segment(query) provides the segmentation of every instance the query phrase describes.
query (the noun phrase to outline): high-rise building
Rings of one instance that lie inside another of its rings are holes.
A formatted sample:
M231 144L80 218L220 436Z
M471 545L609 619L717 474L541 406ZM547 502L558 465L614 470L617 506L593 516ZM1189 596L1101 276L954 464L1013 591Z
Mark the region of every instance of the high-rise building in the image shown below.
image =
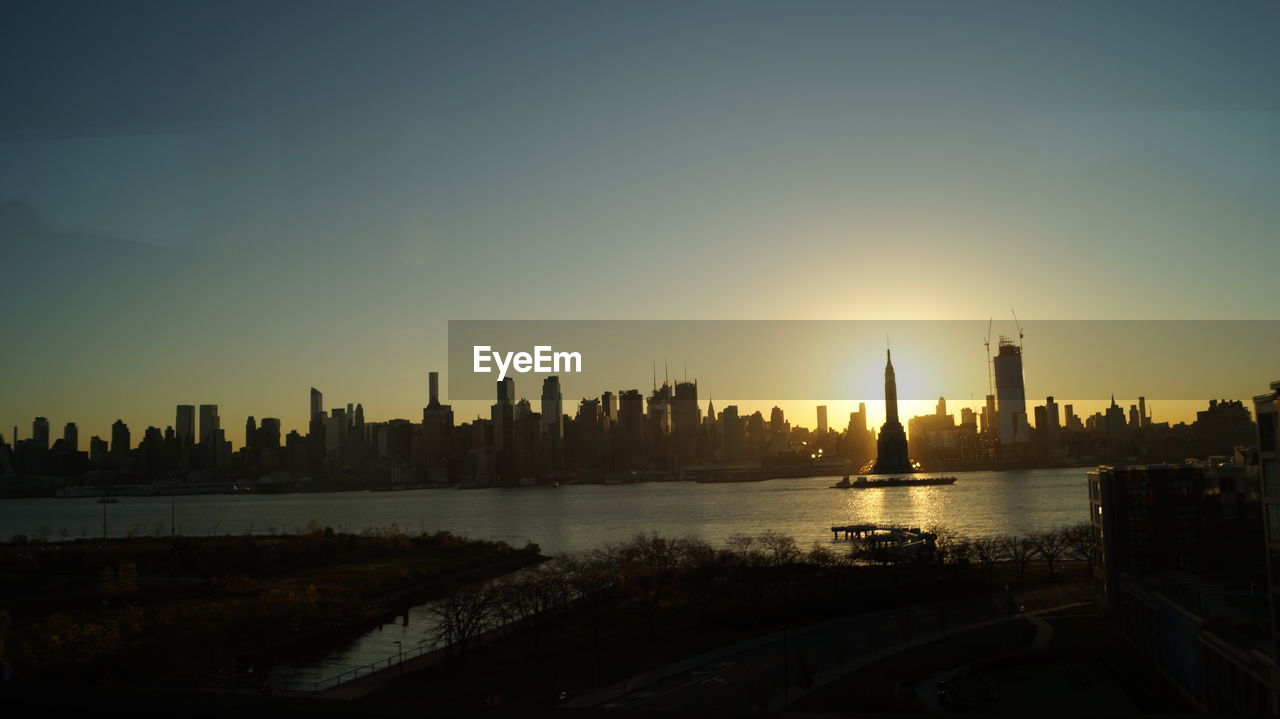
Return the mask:
M429 397L428 408L435 408L439 406L439 373L435 371L429 371Z
M89 447L89 460L95 462L99 462L107 459L109 452L109 447L108 442L95 435L90 438Z
M65 450L72 453L78 452L78 430L77 425L73 422L69 422L64 425L63 443Z
M874 474L896 474L914 472L908 453L908 446L905 431L899 419L895 372L891 362L891 354L887 349L886 354L885 383L885 398L886 420L882 427L877 440L877 457L872 469Z
M645 426L644 397L638 389L632 389L619 392L619 402L617 432L618 441L610 444L618 459L618 467L628 469L641 468L644 463L644 430Z
M35 417L33 424L32 443L37 450L44 451L49 449L50 441L49 420L44 417Z
M249 448L253 448L257 446L257 427L255 418L252 416L248 416L245 429L245 434L244 447Z
M128 427L122 420L118 419L113 424L111 430L110 455L115 458L127 458L131 449L130 434Z
M563 404L561 388L558 376L549 376L543 379L541 398L541 421L543 433L554 438L558 439L563 437Z
M1274 715L1277 710L1275 657L1260 651L1262 637L1270 635L1270 618L1259 605L1258 588L1267 584L1266 537L1254 467L1245 463L1200 462L1171 465L1103 466L1089 473L1090 518L1096 557L1093 564L1095 590L1100 607L1119 625L1120 633L1136 646L1209 715Z
M314 420L318 418L323 412L323 397L321 392L314 387L310 387L310 394L309 419Z
M988 394L985 398L985 403L982 410L981 423L982 421L981 432L984 434L998 437L998 428L996 402L996 396Z
M176 435L180 443L184 445L192 444L196 441L195 428L195 417L196 409L194 405L177 405L176 409L175 428Z
M697 455L698 449L697 443L699 419L697 382L678 381L675 386L675 391L672 409L672 429L676 450L684 462Z
M817 432L821 435L826 434L828 430L828 418L827 411L828 409L826 405L819 405L817 408Z
M1027 443L1030 437L1025 394L1021 346L1002 336L999 342L998 353L994 360L998 424L1000 444L1005 446Z
M607 425L614 424L617 420L617 411L615 394L606 390L601 396L601 411L602 421Z
M508 377L496 382L496 402L491 409L491 418L494 430L494 447L500 450L504 448L511 447L514 441L515 397L515 387L513 378ZM500 465L505 460L500 459Z
M203 404L199 406L199 434L200 444L212 447L217 440L217 434L220 427L220 423L217 405L209 404Z
M543 458L549 465L551 469L558 469L563 466L564 456L564 429L562 393L558 376L547 376L543 381L540 402L540 419L538 432L544 440L546 452Z
M281 422L279 418L264 417L259 424L258 434L259 438L259 445L264 448L271 449L278 449L281 445Z

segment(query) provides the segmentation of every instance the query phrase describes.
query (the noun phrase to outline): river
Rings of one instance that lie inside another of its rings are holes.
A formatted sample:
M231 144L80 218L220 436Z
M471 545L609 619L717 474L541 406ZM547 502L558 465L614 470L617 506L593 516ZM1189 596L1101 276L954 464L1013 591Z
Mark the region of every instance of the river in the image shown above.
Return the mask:
M396 524L407 532L446 530L472 538L505 541L519 547L533 540L547 553L586 550L648 531L675 537L696 536L719 545L735 534L756 534L768 529L792 535L803 545L830 541L832 524L871 523L926 527L942 525L964 536L1022 533L1088 521L1086 468L958 473L955 485L838 490L829 489L839 476L716 484L679 482L462 490L443 489L268 495L204 495L169 497L121 497L117 504L101 505L92 498L0 499L0 538L20 534L49 540L102 536L104 507L108 536L169 533L172 520L179 534L268 534L301 531L311 520L340 531L357 532Z

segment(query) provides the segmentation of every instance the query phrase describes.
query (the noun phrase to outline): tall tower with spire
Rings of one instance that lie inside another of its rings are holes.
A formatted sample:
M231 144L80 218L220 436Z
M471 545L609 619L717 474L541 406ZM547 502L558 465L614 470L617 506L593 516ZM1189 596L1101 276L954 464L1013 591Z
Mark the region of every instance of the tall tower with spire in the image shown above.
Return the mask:
M886 422L882 425L877 441L877 457L871 471L874 474L898 474L915 472L908 455L908 447L904 429L899 419L895 372L891 360L891 351L886 349L885 388Z

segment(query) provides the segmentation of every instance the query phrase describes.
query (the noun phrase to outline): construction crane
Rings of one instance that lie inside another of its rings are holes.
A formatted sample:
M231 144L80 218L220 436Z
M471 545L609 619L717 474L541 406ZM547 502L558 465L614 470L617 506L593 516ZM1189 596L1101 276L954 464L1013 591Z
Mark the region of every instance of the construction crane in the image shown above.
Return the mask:
M1013 318L1016 326L1018 330L1019 344L1019 351L1021 352L1023 345L1023 339L1024 335L1023 330L1017 318L1016 313L1012 308L1011 313L1013 314Z
M990 352L990 341L992 330L993 318L989 318L988 333L984 344L985 348L985 357L986 367L989 383L989 390L988 395L994 395L993 362Z

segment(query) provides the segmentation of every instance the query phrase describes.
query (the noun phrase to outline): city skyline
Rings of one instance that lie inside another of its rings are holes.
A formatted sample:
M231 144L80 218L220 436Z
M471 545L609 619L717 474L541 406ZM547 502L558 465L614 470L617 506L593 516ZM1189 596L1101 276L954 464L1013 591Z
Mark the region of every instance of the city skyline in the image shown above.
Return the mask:
M168 406L168 420L158 421L119 416L103 421L103 428L72 418L62 418L46 412L0 426L0 437L12 445L15 427L19 440L31 439L33 422L40 420L56 428L71 422L86 441L91 437L111 438L113 423L123 421L138 442L145 427L170 428L182 435L182 420L174 418L174 408L210 407L220 420L223 415L231 419L230 424L216 422L224 430L240 427L244 419L269 418L278 421L281 436L294 430L306 436L321 391L311 386L312 395L307 410L280 412L279 408L245 414L233 413L217 402L176 403ZM743 417L757 413L768 416L772 408L780 408L792 426L817 429L821 413L826 413L831 430L844 431L848 417L862 406L866 410L868 426L876 429L887 419L884 399L747 401L702 395L698 408L701 417L707 405L736 406ZM1060 407L1071 405L1080 418L1103 414L1114 401L1126 410L1142 402L1152 423L1191 424L1210 401L1243 400L1248 397L1210 397L1188 400L1151 400L1141 396L1083 400L1045 395ZM935 415L938 398L943 400L951 415L957 416L966 409L981 415L986 399L958 399L944 396L930 400L897 399L898 414L905 419ZM446 397L441 400L450 405L458 425L477 419L487 420L491 402L476 400L451 401ZM628 388L604 388L593 395L564 394L563 415L574 417L580 400L598 400L602 392L618 393L634 388L648 398L650 390L637 386ZM515 389L515 399L539 403L542 379L525 377L522 382L514 377L508 380ZM370 422L387 422L397 419L415 420L432 397L428 379L421 384L423 402L417 410L398 414L368 413ZM357 399L341 399L319 409L327 415L334 409L366 405ZM241 431L227 431L226 440L237 450L244 447ZM663 378L651 390L684 380ZM1027 397L1028 407L1045 402L1045 397ZM1177 408L1178 414L1167 412L1170 406ZM1028 416L1028 424L1034 428L1036 423Z

